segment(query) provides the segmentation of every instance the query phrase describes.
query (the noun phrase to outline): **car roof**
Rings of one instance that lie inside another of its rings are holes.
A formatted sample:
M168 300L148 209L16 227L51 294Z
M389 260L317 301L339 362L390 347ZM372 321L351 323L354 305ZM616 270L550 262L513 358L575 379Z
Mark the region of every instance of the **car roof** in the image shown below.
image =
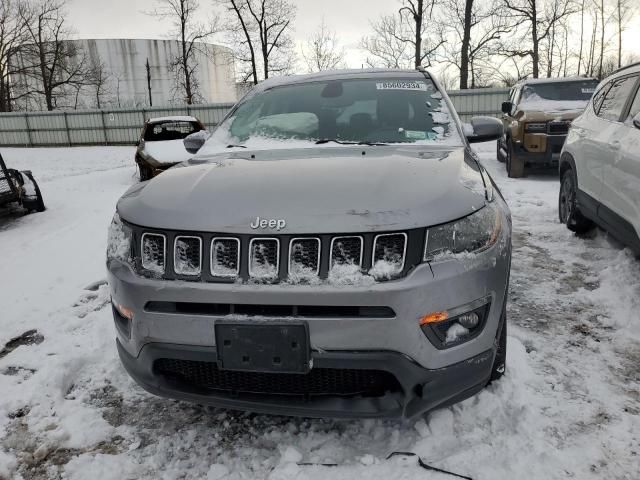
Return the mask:
M150 118L146 123L160 123L173 122L171 121L178 122L199 122L199 120L192 116L168 116L164 117Z
M273 77L257 84L252 91L256 92L263 91L278 86L298 84L317 81L338 80L364 78L388 78L400 76L407 77L415 76L417 78L432 78L426 70L420 69L397 69L375 68L368 68L366 69L353 69L331 70L308 74Z
M515 84L521 86L524 85L546 84L553 83L561 83L581 81L593 81L598 82L597 78L589 77L574 76L570 77L550 78L541 78L533 79L535 78L521 80Z
M619 77L626 75L640 72L640 62L636 62L622 67L603 79L603 84L604 81Z

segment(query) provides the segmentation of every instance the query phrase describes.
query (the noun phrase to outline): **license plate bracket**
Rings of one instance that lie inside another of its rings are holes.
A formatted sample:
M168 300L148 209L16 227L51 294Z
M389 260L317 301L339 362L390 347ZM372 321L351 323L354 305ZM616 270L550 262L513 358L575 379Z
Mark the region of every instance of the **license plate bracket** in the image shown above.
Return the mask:
M231 321L215 322L215 334L219 369L230 370L275 373L307 373L311 367L308 324L304 323L276 322L263 323Z

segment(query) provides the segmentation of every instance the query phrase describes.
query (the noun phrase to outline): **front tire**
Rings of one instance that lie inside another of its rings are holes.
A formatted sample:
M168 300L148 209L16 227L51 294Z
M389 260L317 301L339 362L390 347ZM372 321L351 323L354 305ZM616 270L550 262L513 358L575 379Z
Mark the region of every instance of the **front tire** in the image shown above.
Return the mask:
M577 204L577 179L573 169L569 168L562 174L558 208L560 222L566 225L569 230L578 233L584 233L591 229L594 225L592 221L585 217L580 210Z
M502 315L501 328L497 342L497 349L490 377L489 384L500 379L504 375L506 368L507 338L507 319L506 308Z
M151 167L147 165L140 163L139 166L140 178L140 182L149 180L153 178L153 171Z
M514 154L513 143L508 138L507 145L507 149L506 168L509 178L520 178L524 176L525 164L523 159L519 157Z
M497 143L497 149L496 154L498 162L503 163L505 163L506 160L504 155L502 154L501 141L503 140L499 139L496 143Z

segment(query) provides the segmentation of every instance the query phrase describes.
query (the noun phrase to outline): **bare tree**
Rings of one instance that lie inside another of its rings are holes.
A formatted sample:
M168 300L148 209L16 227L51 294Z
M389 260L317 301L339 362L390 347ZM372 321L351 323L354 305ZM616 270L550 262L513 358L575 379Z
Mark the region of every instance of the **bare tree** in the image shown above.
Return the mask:
M503 0L508 11L509 21L519 26L523 34L521 38L515 39L515 43L504 47L505 55L523 58L528 56L531 60L533 69L533 77L538 79L540 66L540 51L541 43L548 39L556 25L572 13L574 6L571 0L556 0L542 4L539 0Z
M345 49L339 46L339 42L335 32L328 29L323 19L317 30L307 39L305 47L302 51L302 55L310 72L317 72L339 68L344 65Z
M150 107L153 106L152 96L151 79L151 68L149 63L149 59L147 57L145 65L146 75L147 86L149 105Z
M91 59L86 83L93 88L93 92L95 101L94 106L99 109L104 106L104 97L111 94L110 85L112 75L105 64L99 56Z
M15 58L18 47L26 42L28 37L25 20L24 4L15 0L3 0L0 4L0 112L7 112L13 110L13 102L15 97L28 93L12 91L15 82L15 78L22 73L19 65Z
M633 4L633 0L615 0L615 7L614 18L616 23L617 31L618 48L617 63L619 69L622 65L622 34L628 23L638 12L638 4Z
M443 22L450 34L449 41L444 48L446 62L456 66L460 72L459 89L476 88L480 76L487 76L481 70L492 70L491 64L498 52L499 46L498 42L503 34L510 32L514 28L505 22L504 7L500 0L481 2L477 0L446 0L443 5Z
M214 17L206 24L199 21L197 13L199 6L198 0L156 0L157 8L149 14L165 19L169 19L172 23L174 28L172 33L179 43L179 54L173 57L171 68L175 75L177 96L185 101L189 105L194 103L200 99L196 72L199 65L195 59L196 52L206 53L205 49L200 49L200 43L219 31L218 19Z
M579 45L578 64L577 74L579 77L581 69L583 52L584 36L584 27L585 5L585 0L581 0L580 7L580 14L581 18L580 27L580 41Z
M70 91L86 83L88 72L86 56L77 43L68 41L71 35L71 30L66 27L65 19L64 0L41 0L22 9L21 16L26 26L27 32L27 43L21 45L17 50L18 60L24 67L26 76L30 79L29 86L36 93L44 97L46 109L51 111L58 106L58 102L64 102Z
M249 68L241 81L253 80L254 84L258 82L260 76L258 72L261 66L262 78L266 79L275 74L288 73L292 68L295 55L293 42L290 33L296 12L295 5L287 0L219 0L226 8L230 21L229 32L236 59L242 64Z
M435 6L439 3L438 0L401 0L401 5L397 15L386 15L371 24L372 34L361 39L361 46L369 55L366 62L370 66L381 66L389 68L403 68L425 66L430 66L436 53L445 42L443 29L439 22L432 21Z

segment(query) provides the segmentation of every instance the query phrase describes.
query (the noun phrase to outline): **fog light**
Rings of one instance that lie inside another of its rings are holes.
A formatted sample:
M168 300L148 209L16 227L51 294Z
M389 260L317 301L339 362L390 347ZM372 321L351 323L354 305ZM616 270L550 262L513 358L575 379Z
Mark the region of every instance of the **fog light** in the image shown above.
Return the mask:
M471 312L460 315L457 319L460 325L465 328L470 330L478 326L480 319L476 312Z

